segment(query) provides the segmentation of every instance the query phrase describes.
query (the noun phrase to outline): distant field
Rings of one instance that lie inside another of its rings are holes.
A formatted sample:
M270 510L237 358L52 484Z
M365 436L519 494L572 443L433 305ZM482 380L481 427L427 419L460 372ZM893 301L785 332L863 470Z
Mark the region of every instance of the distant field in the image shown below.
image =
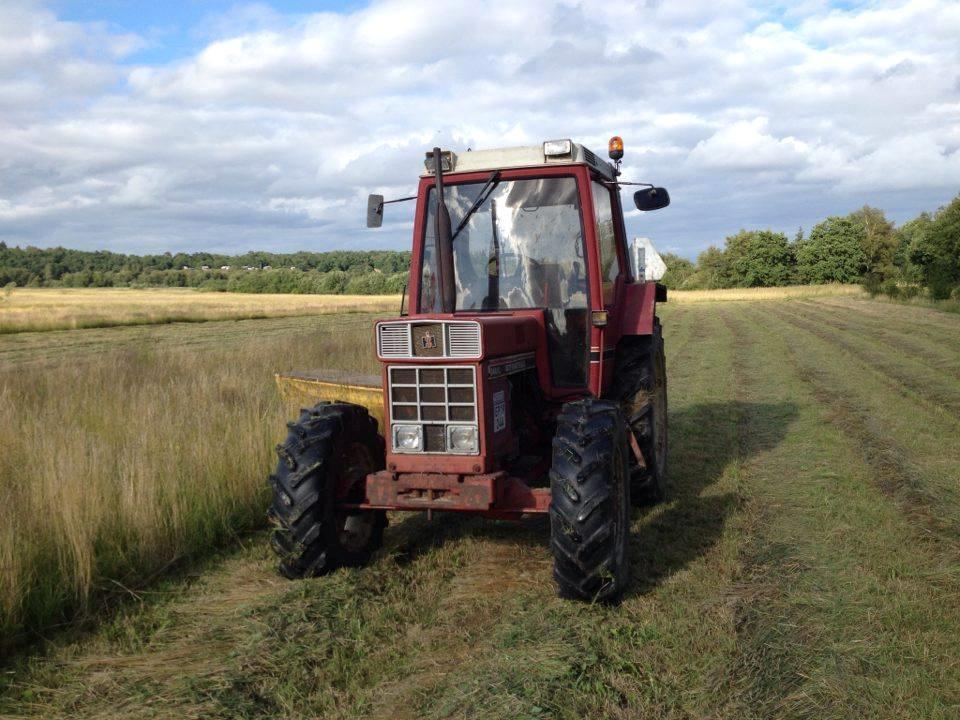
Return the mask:
M739 288L708 290L669 290L668 300L682 303L742 300L777 300L828 297L866 297L865 293L859 285L826 284L762 288Z
M0 337L0 566L21 568L3 587L6 606L34 612L86 598L129 598L88 636L51 633L43 654L25 655L0 674L0 715L37 718L619 718L957 718L960 697L960 316L833 292L826 296L741 302L685 302L678 293L662 308L668 363L671 443L667 502L634 512L631 545L634 583L621 606L607 607L565 602L554 595L546 524L392 514L385 550L370 567L294 584L278 579L263 533L234 540L231 534L260 524L271 448L290 410L278 406L270 375L276 369L324 365L370 371L370 316L279 319ZM148 578L169 561L219 545L232 550L157 584Z
M15 289L8 297L0 289L0 334L18 332L153 324L188 321L194 322L227 319L248 319L362 311L399 311L400 296L370 296L208 293L187 289L138 289L116 288L78 289Z
M97 328L132 325L144 325L236 319L255 319L351 312L399 312L400 296L373 296L207 293L189 289L138 289L116 288L78 289L43 289L17 288L8 296L0 295L0 334L53 330ZM719 300L752 300L864 295L859 286L822 285L779 288L756 288L696 291L670 291L670 300L677 302L699 302Z

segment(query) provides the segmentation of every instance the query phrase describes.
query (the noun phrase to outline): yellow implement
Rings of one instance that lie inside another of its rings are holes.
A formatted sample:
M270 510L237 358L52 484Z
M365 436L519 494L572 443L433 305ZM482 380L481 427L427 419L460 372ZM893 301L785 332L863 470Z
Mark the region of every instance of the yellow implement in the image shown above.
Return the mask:
M364 375L325 370L279 373L275 374L278 390L283 401L293 408L310 407L321 401L345 401L365 407L378 422L381 428L384 428L383 407L383 395L380 376L374 375Z

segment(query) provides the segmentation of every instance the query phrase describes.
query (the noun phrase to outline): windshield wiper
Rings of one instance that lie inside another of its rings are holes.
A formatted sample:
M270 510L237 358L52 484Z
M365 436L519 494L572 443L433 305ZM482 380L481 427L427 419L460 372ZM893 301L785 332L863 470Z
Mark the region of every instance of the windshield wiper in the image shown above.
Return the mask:
M497 186L500 173L500 171L494 171L490 176L478 195L474 203L464 216L451 237L451 244L466 225L470 218L482 205Z

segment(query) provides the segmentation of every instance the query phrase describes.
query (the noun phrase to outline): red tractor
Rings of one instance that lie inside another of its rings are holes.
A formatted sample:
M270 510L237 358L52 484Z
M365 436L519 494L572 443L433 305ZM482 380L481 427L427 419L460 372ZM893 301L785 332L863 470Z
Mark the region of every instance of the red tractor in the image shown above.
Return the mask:
M564 597L614 601L629 582L628 539L632 503L655 501L663 497L667 448L667 403L663 340L655 303L666 301L666 288L634 276L629 263L620 191L619 176L622 141L610 140L610 163L570 140L548 141L539 146L455 153L437 148L427 155L416 198L408 314L375 323L376 346L381 370L375 402L322 402L302 413L279 448L279 464L270 479L274 497L269 513L276 528L271 541L286 577L306 577L365 563L381 544L388 511L449 511L509 520L549 512L555 579ZM665 189L646 185L633 196L637 208L647 212L670 204ZM331 398L351 397L350 391L373 389L371 381L323 381ZM381 195L369 197L368 226L380 226L385 202Z

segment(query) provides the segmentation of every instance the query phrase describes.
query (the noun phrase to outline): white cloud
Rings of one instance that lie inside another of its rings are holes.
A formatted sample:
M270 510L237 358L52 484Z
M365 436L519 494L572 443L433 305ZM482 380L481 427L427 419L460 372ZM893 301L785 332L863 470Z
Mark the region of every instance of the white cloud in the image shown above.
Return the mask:
M735 122L720 129L707 139L698 143L690 153L689 158L692 163L712 170L756 171L789 169L803 164L808 149L807 145L793 137L777 138L767 133L768 119L763 116L752 120Z
M199 52L164 64L130 65L141 39L106 25L62 22L43 4L7 1L0 9L0 237L12 241L136 250L191 248L315 248L409 244L409 208L392 206L388 226L378 233L361 228L366 191L406 194L415 184L425 150L437 143L461 150L572 136L601 151L610 134L624 136L630 177L668 185L675 203L670 209L629 220L632 230L689 252L753 222L788 230L868 201L884 204L898 220L942 203L960 190L960 81L958 77L960 4L927 0L882 2L840 11L816 0L775 9L743 0L679 3L528 2L513 3L450 1L440 14L413 0L378 0L359 10L284 16L264 5L246 6L206 21L195 33L209 39Z

